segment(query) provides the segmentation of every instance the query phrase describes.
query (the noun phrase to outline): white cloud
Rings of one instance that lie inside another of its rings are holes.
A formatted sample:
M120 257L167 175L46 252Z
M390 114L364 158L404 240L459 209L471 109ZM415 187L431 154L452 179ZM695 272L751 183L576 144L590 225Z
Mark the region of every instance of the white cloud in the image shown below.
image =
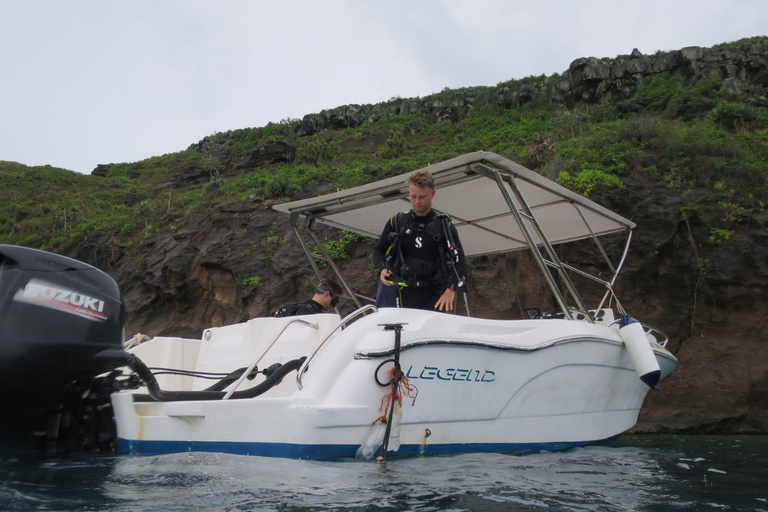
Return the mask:
M350 103L376 103L394 96L424 96L448 87L491 85L513 78L564 71L572 60L582 56L612 57L637 48L646 53L692 45L706 46L761 34L768 25L768 4L761 0L648 0L644 2L580 1L439 0L367 2L351 0L218 1L210 0L77 0L66 2L0 0L0 70L0 158L32 165L49 164L88 173L99 163L134 161L183 149L212 132L256 126Z

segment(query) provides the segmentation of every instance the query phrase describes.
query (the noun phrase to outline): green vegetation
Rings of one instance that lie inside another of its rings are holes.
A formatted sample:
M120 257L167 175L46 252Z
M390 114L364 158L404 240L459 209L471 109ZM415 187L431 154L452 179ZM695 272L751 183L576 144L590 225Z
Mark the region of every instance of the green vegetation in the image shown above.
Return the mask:
M710 232L709 241L711 244L718 245L722 244L726 242L732 237L733 231L725 229L715 228L711 228Z
M335 260L348 259L347 246L351 243L357 241L368 241L367 237L345 230L341 230L337 239L327 238L323 241L323 246L329 256Z
M623 182L616 176L600 170L592 170L586 169L573 176L567 170L560 173L556 181L560 184L586 197L588 197L594 188L598 186L604 186L623 187Z
M383 114L353 127L327 130L311 135L300 135L300 120L288 119L262 127L213 134L184 151L130 163L110 164L106 177L86 176L48 166L32 167L0 161L0 243L18 244L60 252L93 236L119 255L140 248L146 238L176 229L197 215L237 205L268 207L316 184L346 188L393 176L472 151L485 150L501 154L557 181L578 193L589 195L600 189L621 187L628 178L686 193L700 189L694 207L711 229L710 243L727 244L736 226L768 204L768 109L723 87L718 79L690 83L682 74L661 74L619 103L582 103L566 108L550 99L561 77L533 77L470 90L446 90L423 99L394 98L380 105ZM243 171L237 167L249 154L277 140L295 148L293 160ZM278 225L254 249L270 259L283 242ZM325 248L335 257L345 258L350 234L342 234L338 240L325 240ZM532 90L527 101L505 101L506 95ZM238 286L257 286L257 276L238 279ZM456 100L466 95L473 95L469 104ZM203 179L185 180L184 176L195 174ZM430 108L404 108L413 103Z
M262 287L262 279L259 275L249 276L245 276L241 274L237 276L236 281L236 285L241 288L253 288L258 289Z
M268 260L272 258L279 247L285 243L285 239L281 235L281 223L276 221L271 225L267 235L262 239L260 244L262 257Z

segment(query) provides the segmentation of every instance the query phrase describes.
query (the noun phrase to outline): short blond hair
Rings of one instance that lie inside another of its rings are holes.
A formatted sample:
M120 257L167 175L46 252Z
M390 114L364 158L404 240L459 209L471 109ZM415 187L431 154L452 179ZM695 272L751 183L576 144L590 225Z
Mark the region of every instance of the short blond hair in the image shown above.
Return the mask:
M434 182L434 178L432 174L428 171L424 170L414 171L407 179L406 182L409 185L414 185L420 188L428 188L434 190L435 187Z

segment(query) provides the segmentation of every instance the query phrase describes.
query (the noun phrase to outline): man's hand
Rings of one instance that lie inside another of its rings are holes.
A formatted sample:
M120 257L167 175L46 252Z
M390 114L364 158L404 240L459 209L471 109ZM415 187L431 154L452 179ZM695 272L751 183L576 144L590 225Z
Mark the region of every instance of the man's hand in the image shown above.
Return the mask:
M435 309L439 311L444 311L448 312L453 310L454 301L455 297L455 290L448 288L443 293L435 305Z
M392 276L392 272L386 268L381 270L380 275L380 281L386 285L386 286L390 286L391 284L388 278Z

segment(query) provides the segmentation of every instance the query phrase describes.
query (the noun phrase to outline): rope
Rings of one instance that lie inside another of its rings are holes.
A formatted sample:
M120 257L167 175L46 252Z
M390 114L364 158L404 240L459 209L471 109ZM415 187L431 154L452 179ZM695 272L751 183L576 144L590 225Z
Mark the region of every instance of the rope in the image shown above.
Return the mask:
M408 378L401 372L399 374L400 378L397 387L397 392L394 397L397 404L402 406L404 396L412 399L412 405L414 405L418 394L418 389L415 385L411 384ZM389 383L393 384L392 390L386 395L382 397L379 410L383 414L377 418L370 424L375 425L378 421L388 422L387 414L389 412L394 391L394 383L398 376L398 372L397 367L393 366L389 371L391 379Z

